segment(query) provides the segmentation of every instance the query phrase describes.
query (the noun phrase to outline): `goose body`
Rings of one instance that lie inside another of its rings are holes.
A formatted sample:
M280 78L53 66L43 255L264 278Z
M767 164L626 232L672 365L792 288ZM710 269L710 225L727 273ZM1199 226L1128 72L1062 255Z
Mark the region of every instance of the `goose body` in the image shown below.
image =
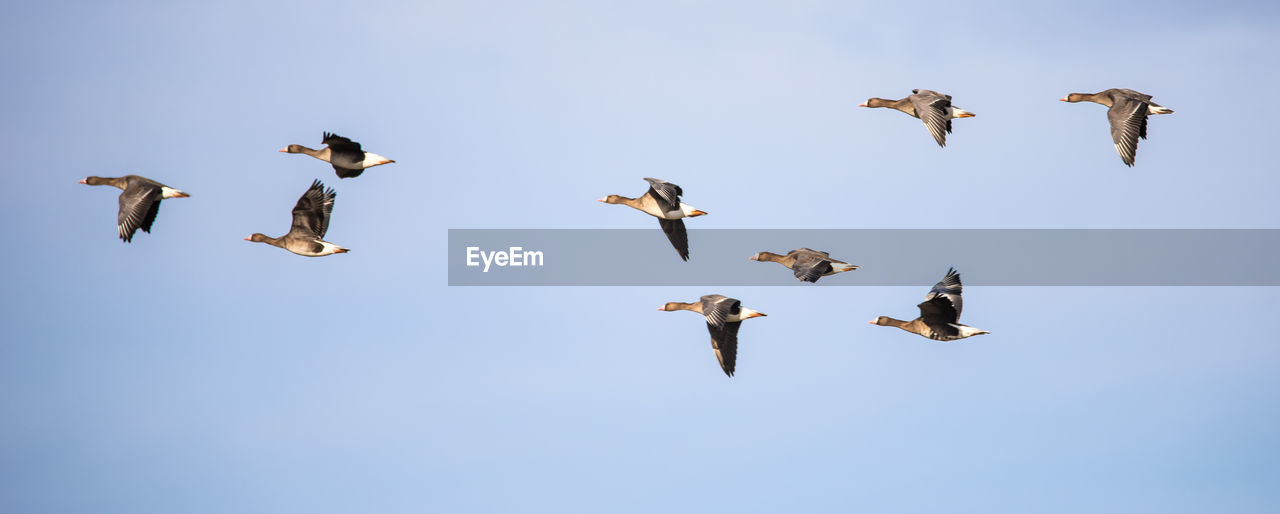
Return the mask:
M751 257L750 260L764 262L775 262L792 270L797 280L816 283L820 277L833 275L838 273L855 270L860 267L840 260L832 259L827 252L818 251L806 248L801 248L790 251L785 256L769 252L759 252Z
M317 257L347 252L350 250L323 240L328 228L329 220L337 193L331 187L326 191L323 184L316 179L308 190L301 196L292 211L293 222L288 233L278 238L273 238L260 233L255 233L244 240L265 243L287 250L295 254L310 257Z
M920 317L910 321L904 321L885 316L881 316L869 323L884 326L891 326L935 340L944 341L951 341L989 333L991 332L957 323L963 307L962 286L959 273L952 268L947 273L942 280L933 286L923 303L918 304L921 313Z
M1175 112L1151 101L1152 96L1129 89L1114 88L1092 94L1080 93L1071 93L1059 100L1066 102L1075 103L1085 101L1097 103L1108 107L1108 120L1115 149L1127 166L1133 166L1136 158L1136 149L1139 139L1147 139L1147 119L1149 115L1160 114L1171 114Z
M897 100L891 100L880 98L871 98L858 106L863 107L878 108L883 107L895 109L922 120L928 130L940 147L946 147L946 135L952 132L951 119L973 117L975 114L951 105L951 96L924 89L914 89L910 96Z
M187 198L188 194L150 179L136 175L127 175L120 177L104 177L90 176L78 182L82 184L93 185L109 185L120 189L117 225L119 237L127 244L139 228L148 234L156 218L161 200L171 198Z
M606 203L627 205L659 219L660 226L682 259L687 261L689 257L689 250L687 232L682 218L700 216L706 213L680 201L683 192L680 186L656 178L644 178L650 185L649 191L638 198L630 198L617 195L610 195L597 201Z
M704 315L711 340L713 350L722 369L726 375L731 377L735 373L738 342L737 336L742 321L755 317L767 316L764 313L743 307L739 300L716 294L702 296L698 302L687 303L679 302L668 302L658 310L665 311L687 310Z
M317 150L302 145L292 144L279 151L289 153L299 153L308 155L331 164L339 178L353 178L362 174L364 170L375 166L396 162L374 153L364 151L359 143L353 141L348 138L325 132L321 141L327 147Z

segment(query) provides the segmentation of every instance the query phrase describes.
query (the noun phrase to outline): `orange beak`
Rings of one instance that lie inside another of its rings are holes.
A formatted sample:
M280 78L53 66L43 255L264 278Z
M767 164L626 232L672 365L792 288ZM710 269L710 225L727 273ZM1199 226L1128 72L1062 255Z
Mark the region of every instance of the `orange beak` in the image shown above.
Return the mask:
M859 103L858 107L868 107L868 104L865 102L860 104Z
M77 182L80 184L87 184L87 180L86 179L82 179Z
M289 149L285 148L284 149L280 149L279 152L283 152L287 153Z
M963 118L974 117L977 115L970 113L965 113L958 116L956 117Z
M1067 96L1059 99L1060 101L1067 102L1068 100Z
M694 217L708 214L705 211L695 210L690 212L690 217Z
M243 239L246 241L251 241L251 237L247 237Z
M185 193L178 193L174 195L174 197L179 198L186 198L190 197L190 195Z

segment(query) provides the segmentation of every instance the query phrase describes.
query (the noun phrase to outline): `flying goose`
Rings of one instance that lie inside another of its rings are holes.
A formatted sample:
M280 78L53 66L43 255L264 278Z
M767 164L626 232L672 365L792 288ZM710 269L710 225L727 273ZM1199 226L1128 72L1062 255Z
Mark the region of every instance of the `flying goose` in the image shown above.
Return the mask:
M735 370L738 341L737 335L742 321L749 318L766 316L766 314L741 306L740 300L716 294L702 296L697 303L669 302L658 309L667 312L685 310L696 312L704 315L711 338L712 347L721 366L726 375L732 377Z
M261 242L285 249L295 254L310 257L317 257L340 253L345 253L350 250L322 240L327 231L336 193L332 188L325 190L324 185L319 180L315 180L308 190L301 196L292 211L292 224L288 234L278 238L273 238L256 232L244 240L255 242Z
M891 326L932 339L942 341L950 341L990 333L990 332L958 323L962 309L962 286L959 273L951 267L943 279L933 286L923 303L917 304L922 316L908 322L885 316L881 316L869 323L882 326Z
M374 166L396 162L382 156L369 152L363 151L360 143L352 141L348 138L325 132L321 143L328 146L317 151L302 145L292 144L278 151L289 153L302 153L330 163L340 179L357 177L362 174L364 170Z
M1147 116L1157 114L1171 114L1175 111L1151 102L1152 96L1129 89L1113 88L1095 94L1071 93L1059 100L1074 103L1084 101L1094 102L1109 107L1108 119L1115 148L1126 165L1133 166L1135 162L1138 139L1146 139Z
M940 147L946 147L946 135L952 132L951 119L973 117L975 114L951 105L951 96L924 89L912 89L912 95L899 100L891 100L879 98L871 98L858 106L871 108L886 107L895 109L922 120L928 130L936 140Z
M169 198L185 198L190 196L186 193L138 175L127 175L122 177L108 178L91 176L79 181L80 184L95 185L109 185L120 189L117 225L119 237L127 244L139 228L148 234L156 218L161 200Z
M680 202L680 197L683 193L680 186L654 178L644 178L650 185L649 190L639 198L629 198L617 195L610 195L597 201L612 204L623 204L634 208L658 218L661 228L682 259L686 261L690 258L687 231L681 218L701 216L707 213Z
M845 262L830 258L829 253L805 248L799 248L789 252L784 256L765 251L759 252L751 257L750 260L764 262L776 262L792 270L798 280L816 283L820 277L858 269L860 267Z

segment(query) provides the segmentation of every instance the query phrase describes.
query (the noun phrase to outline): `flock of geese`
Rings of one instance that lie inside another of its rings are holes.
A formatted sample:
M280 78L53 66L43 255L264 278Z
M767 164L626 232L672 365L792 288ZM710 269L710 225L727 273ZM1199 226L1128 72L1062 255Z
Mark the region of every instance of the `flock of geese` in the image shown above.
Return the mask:
M316 179L295 203L290 230L278 239L256 232L244 240L269 244L301 256L318 257L351 251L324 240L337 193ZM881 315L870 324L895 327L934 340L949 341L991 333L958 323L963 306L960 274L952 268L927 294L924 302L917 305L921 315L909 322ZM1151 101L1153 97L1133 90L1112 88L1095 94L1072 93L1059 100L1066 102L1092 102L1107 106L1113 144L1125 165L1134 166L1138 141L1147 137L1147 116L1175 112ZM187 193L145 177L128 175L120 177L85 177L80 184L112 186L121 189L117 217L118 236L128 243L139 229L150 234L162 199L190 197ZM704 315L716 358L725 374L732 377L736 369L737 335L742 321L766 314L742 306L739 300L712 293L693 303L669 302L658 310L669 311L687 310ZM689 241L683 219L708 214L680 201L683 191L678 185L654 178L645 178L650 188L638 199L609 194L599 202L626 205L658 218L660 226L683 261L689 260ZM871 98L858 106L872 108L889 107L920 119L940 147L946 147L946 135L952 132L952 119L972 117L976 115L951 104L952 96L925 89L915 89L910 96L897 100ZM326 131L321 139L326 148L316 150L293 143L279 152L304 154L329 163L340 179L359 177L366 169L396 161L363 150L361 144ZM799 281L816 282L819 278L858 269L857 265L834 259L827 253L802 247L781 255L762 250L749 259L762 262L775 262L791 270Z
M924 302L918 304L920 316L908 322L882 315L869 323L884 326L891 326L935 340L951 341L991 332L960 324L959 319L962 307L962 286L959 273L952 268L929 292ZM704 315L714 352L725 374L732 377L735 371L739 329L742 321L767 314L741 306L740 300L716 294L702 296L698 302L669 302L658 310L665 311L687 310ZM687 232L682 219L708 214L680 201L683 191L680 186L655 178L644 178L651 185L645 194L637 198L610 195L597 201L606 203L626 205L658 218L660 225L682 260L689 261L689 249ZM797 280L815 283L822 277L858 269L859 266L833 258L826 252L800 247L783 255L765 251L757 252L750 260L762 262L775 262L791 270Z
M332 188L326 189L318 179L300 197L292 211L292 222L289 232L277 239L257 232L244 240L266 243L302 256L318 257L351 251L324 240L336 196ZM162 199L190 197L187 193L141 176L127 175L122 177L109 178L89 176L78 183L90 185L109 185L120 189L117 225L119 236L124 242L130 242L138 229L149 233L157 215ZM342 136L325 132L322 139L325 148L317 150L293 143L279 152L306 154L331 164L339 179L357 177L370 167L396 162L379 155L364 151L360 144Z

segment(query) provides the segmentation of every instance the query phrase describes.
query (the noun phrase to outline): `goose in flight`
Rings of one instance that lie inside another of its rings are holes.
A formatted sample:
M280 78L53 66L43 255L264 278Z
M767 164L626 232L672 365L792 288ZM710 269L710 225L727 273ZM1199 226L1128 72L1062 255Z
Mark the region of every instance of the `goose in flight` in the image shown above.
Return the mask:
M127 244L139 228L148 234L156 218L161 200L171 198L187 198L188 194L150 179L136 175L127 175L115 178L91 176L79 181L80 184L95 185L109 185L120 189L117 225L119 237Z
M918 305L921 315L914 320L904 321L885 316L881 316L869 323L882 326L891 326L932 339L942 341L951 341L991 332L958 323L962 309L962 286L959 273L952 267L942 280L935 284L926 297L926 300Z
M726 375L732 377L735 371L738 342L738 332L742 321L749 318L766 316L766 314L741 306L741 301L716 294L701 296L700 301L691 303L669 302L658 310L670 312L680 310L687 310L704 315L710 336L713 349L722 369Z
M650 185L648 191L638 198L629 198L618 195L610 195L597 201L606 203L626 205L658 218L661 228L682 259L686 261L689 259L689 247L687 231L681 218L701 216L707 213L680 202L680 196L684 193L679 186L656 178L644 178Z
M288 233L278 238L273 238L256 232L244 240L265 243L287 250L298 255L313 257L325 256L337 253L345 253L350 250L323 240L328 228L330 216L337 193L331 188L326 191L323 184L316 179L308 190L300 197L292 211L292 224Z
M1113 88L1095 94L1071 93L1059 100L1074 103L1084 101L1097 103L1108 107L1108 118L1114 145L1123 162L1128 166L1134 166L1136 155L1136 149L1139 139L1147 139L1147 119L1149 115L1162 114L1173 114L1173 110L1161 106L1151 101L1152 96L1128 89Z
M831 258L827 252L813 250L806 248L801 248L790 251L785 255L780 255L765 251L759 252L751 257L750 260L764 262L776 262L785 267L791 269L798 280L816 283L820 277L833 275L839 273L858 269L859 266Z
M324 132L322 142L327 147L317 150L312 149L302 145L292 144L278 151L289 153L302 153L330 163L340 179L353 178L362 174L364 170L374 166L396 162L374 153L364 151L359 143L335 134Z
M975 114L951 105L951 96L924 89L913 89L911 95L902 99L896 100L877 98L871 98L858 106L873 108L886 107L895 109L922 120L928 130L933 136L940 147L946 147L946 135L952 132L951 119L973 117Z

